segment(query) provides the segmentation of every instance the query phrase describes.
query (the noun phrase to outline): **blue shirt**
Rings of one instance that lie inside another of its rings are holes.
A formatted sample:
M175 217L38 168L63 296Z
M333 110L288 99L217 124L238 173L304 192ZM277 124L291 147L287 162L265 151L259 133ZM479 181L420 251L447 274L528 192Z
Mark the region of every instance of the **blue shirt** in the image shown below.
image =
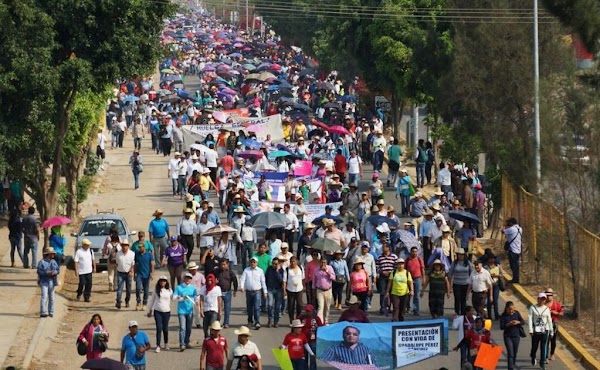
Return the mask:
M121 350L125 352L125 358L127 364L136 365L146 365L145 351L142 355L140 359L136 358L137 347L144 347L150 344L149 339L146 333L142 331L138 331L136 335L133 337L129 334L125 336L122 341Z
M150 241L146 239L145 241L144 239L144 244L146 251L150 251L151 253L153 250L153 246L151 242L150 244ZM135 252L138 252L139 250L139 240L132 244L130 249Z
M150 222L148 232L151 233L154 238L161 238L165 236L169 231L169 226L165 219L160 218L162 219L154 219Z
M268 290L282 289L283 278L284 268L276 269L272 266L268 266L265 276L266 285Z
M64 247L66 244L66 238L62 236L60 236L56 234L51 234L49 238L49 243L51 247L55 250L56 254L60 256L64 255Z
M57 282L57 276L60 272L60 269L57 263L54 259L48 260L44 258L38 262L37 271L38 277L41 283L45 283L51 281ZM51 270L57 273L54 275L50 275Z
M135 251L135 264L136 274L140 275L143 278L149 278L151 270L151 263L154 259L153 253L147 250L142 255L140 251Z
M213 222L216 225L220 225L220 217L216 211L215 213L214 209L212 212L205 212L207 216L207 218L209 222Z
M435 222L433 220L429 221L427 220L425 220L421 223L419 231L419 236L422 237L428 236L430 234L430 230L435 226L436 226Z
M335 259L330 262L330 264L333 269L336 276L341 275L345 276L345 278L348 282L350 280L348 267L347 264L346 260L343 259L339 260Z
M197 300L197 292L195 286L191 284L189 285L182 283L175 288L174 295L174 300L178 297L189 297L189 298L178 300L177 309L178 314L184 314L184 315L193 313L193 308L194 304Z

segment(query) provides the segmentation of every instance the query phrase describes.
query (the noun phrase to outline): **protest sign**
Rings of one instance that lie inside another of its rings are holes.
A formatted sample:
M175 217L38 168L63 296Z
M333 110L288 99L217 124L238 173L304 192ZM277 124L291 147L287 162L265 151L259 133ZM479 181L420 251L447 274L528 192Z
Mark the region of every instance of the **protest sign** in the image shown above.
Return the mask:
M240 129L247 133L245 128L254 125L264 128L261 132L257 134L257 142L264 142L266 139L266 135L270 133L272 142L278 142L283 140L283 130L281 120L281 115L278 114L266 117L244 118L237 122L211 125L207 124L201 125L189 125L183 126L184 142L188 145L204 139L208 134L212 134L216 138L220 130L234 131L237 133Z
M312 172L312 161L302 160L296 160L295 162L294 175L297 176L310 176Z
M446 320L423 320L423 321L380 323L354 323L342 322L319 328L317 332L317 344L316 353L318 358L339 369L345 370L358 369L397 369L441 354L448 355L448 328Z
M342 204L342 202L334 202L336 203L316 204L305 204L307 214L304 217L304 223L312 222L316 218L321 215L325 214L325 207L329 205L329 206L333 207L332 215L339 216L339 208ZM282 206L286 202L268 201L261 201L257 202L252 202L251 208L251 212L254 214L264 212L272 211L275 205L278 204Z
M496 369L498 363L503 351L503 346L494 346L490 344L485 343L481 343L478 351L476 359L474 365L479 368L486 369Z
M247 117L248 117L249 112L248 108L241 108L237 109L221 111L214 111L212 115L214 119L218 121L223 123L230 122L237 122Z
M275 358L281 370L293 370L293 366L287 349L273 348L272 347L272 351Z

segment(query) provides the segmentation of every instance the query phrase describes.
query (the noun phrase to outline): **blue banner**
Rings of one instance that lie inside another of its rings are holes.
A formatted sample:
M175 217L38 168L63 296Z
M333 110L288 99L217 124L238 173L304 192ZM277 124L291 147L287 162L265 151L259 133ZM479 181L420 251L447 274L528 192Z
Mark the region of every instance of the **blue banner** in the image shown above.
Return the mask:
M346 370L386 370L404 367L440 354L448 355L448 320L421 320L419 321L392 322L386 323L356 323L342 322L319 328L317 332L317 341L316 356L320 359L339 369Z

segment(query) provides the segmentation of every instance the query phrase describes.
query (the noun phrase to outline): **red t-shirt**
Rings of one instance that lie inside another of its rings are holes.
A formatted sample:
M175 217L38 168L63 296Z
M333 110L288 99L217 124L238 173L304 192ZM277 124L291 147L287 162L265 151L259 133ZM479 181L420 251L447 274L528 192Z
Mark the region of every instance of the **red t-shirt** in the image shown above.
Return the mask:
M346 172L346 159L343 155L339 154L334 157L334 164L335 172L338 174L342 174Z
M406 259L406 270L408 270L410 274L413 279L422 277L421 274L421 268L422 266L424 270L424 262L422 258L420 257L416 257L418 258L410 258Z
M203 342L202 347L202 351L206 351L206 362L207 366L218 368L223 368L225 365L225 356L224 354L227 347L227 342L225 337L220 336L216 339L210 338L206 338Z
M308 341L305 335L301 333L297 334L293 333L288 333L284 339L283 344L288 347L288 352L291 359L300 359L304 358L304 345L308 343Z
M551 312L552 311L561 312L563 311L562 305L557 301L553 301L549 308ZM553 322L558 322L560 317L559 315L551 313L551 318Z
M481 334L478 334L472 329L467 332L468 333L464 336L470 340L470 349L477 349L480 347L481 343L491 343L491 335L489 331L488 330L484 330Z
M220 164L226 174L230 174L232 171L235 163L234 159L231 155L227 155L220 159Z

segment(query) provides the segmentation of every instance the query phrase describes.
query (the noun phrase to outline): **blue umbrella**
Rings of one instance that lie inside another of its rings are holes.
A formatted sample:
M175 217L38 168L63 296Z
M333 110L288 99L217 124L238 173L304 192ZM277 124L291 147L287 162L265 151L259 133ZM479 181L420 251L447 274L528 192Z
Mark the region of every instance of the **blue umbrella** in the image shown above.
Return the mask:
M242 56L242 54L238 53L233 53L228 56L231 58L241 58Z
M124 101L122 102L136 102L140 100L138 97L134 96L128 96L122 100Z
M353 103L357 102L356 101L356 99L354 96L350 95L345 95L343 96L339 96L336 100L340 102Z
M285 151L289 153L293 154L293 152L290 148L283 144L277 144L276 149L280 150L281 151Z
M268 154L268 158L272 159L273 158L285 157L290 156L293 154L289 152L284 150L278 150Z
M466 211L457 210L455 211L451 211L448 213L449 217L462 222L469 221L474 224L478 224L480 222L477 216L476 215Z
M179 89L181 90L177 90L177 94L180 98L185 99L195 100L195 96L194 98L189 92Z
M179 81L181 80L180 76L176 75L169 75L162 79L164 81Z
M246 139L242 141L242 143L245 147L256 150L260 149L261 145L262 144L253 139Z
M273 84L275 85L270 85L267 89L267 91L274 91L279 89L279 85Z

